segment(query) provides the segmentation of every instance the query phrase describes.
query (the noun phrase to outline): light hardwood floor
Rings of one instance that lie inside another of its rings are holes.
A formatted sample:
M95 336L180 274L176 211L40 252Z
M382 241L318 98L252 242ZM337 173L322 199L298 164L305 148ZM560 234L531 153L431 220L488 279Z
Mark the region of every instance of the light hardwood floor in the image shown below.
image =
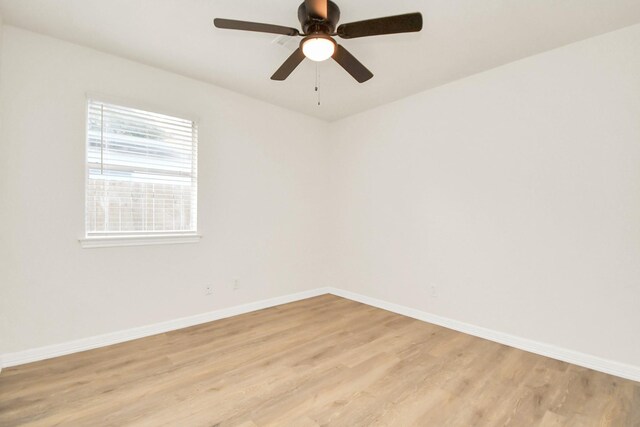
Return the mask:
M333 296L327 295L113 346L3 370L0 376L0 425L141 426L351 426L387 425L392 426L640 426L640 384L536 355Z

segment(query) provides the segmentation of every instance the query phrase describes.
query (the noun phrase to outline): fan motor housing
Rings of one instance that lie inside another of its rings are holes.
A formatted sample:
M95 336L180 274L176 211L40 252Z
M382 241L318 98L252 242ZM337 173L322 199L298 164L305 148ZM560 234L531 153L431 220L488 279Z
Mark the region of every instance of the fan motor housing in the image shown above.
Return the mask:
M305 34L320 33L330 34L334 33L336 27L340 17L340 11L337 5L331 1L327 1L327 19L319 19L311 17L308 13L304 2L298 7L298 18Z

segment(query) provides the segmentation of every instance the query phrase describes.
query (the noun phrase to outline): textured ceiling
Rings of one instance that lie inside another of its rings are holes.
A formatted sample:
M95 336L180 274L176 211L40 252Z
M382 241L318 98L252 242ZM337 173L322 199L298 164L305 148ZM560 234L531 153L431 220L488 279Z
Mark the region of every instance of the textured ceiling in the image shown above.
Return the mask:
M327 120L334 120L473 74L550 49L640 22L640 0L401 0L397 1L355 0L337 1L342 13L341 23L388 15L419 11L424 14L424 30L420 33L385 36L339 41L376 75L368 82L359 85L333 61L319 63L321 106L317 107L315 90L316 64L307 60L284 82L275 82L268 79L297 45L299 39L279 40L273 35L214 29L212 19L218 17L271 23L299 27L296 12L300 1L285 0L0 0L0 9L5 23L53 36L208 82L281 106Z

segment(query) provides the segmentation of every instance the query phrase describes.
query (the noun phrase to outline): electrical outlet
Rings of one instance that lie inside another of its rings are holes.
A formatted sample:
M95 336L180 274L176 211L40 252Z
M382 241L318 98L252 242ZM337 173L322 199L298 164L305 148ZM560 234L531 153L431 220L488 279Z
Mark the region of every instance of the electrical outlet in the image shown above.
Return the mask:
M238 279L234 279L233 282L233 289L234 291L239 289L240 288L239 281Z
M430 295L433 298L437 298L438 294L436 285L432 284L429 289Z
M213 286L211 285L206 285L205 290L205 295L212 295L213 291Z

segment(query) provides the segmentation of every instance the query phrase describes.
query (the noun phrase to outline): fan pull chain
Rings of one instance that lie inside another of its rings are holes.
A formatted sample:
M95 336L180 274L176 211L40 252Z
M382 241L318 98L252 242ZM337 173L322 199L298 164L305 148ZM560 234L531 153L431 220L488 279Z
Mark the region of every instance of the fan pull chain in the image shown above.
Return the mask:
M319 63L316 63L316 76L315 89L317 96L317 105L320 106L321 104L320 98L319 81Z

